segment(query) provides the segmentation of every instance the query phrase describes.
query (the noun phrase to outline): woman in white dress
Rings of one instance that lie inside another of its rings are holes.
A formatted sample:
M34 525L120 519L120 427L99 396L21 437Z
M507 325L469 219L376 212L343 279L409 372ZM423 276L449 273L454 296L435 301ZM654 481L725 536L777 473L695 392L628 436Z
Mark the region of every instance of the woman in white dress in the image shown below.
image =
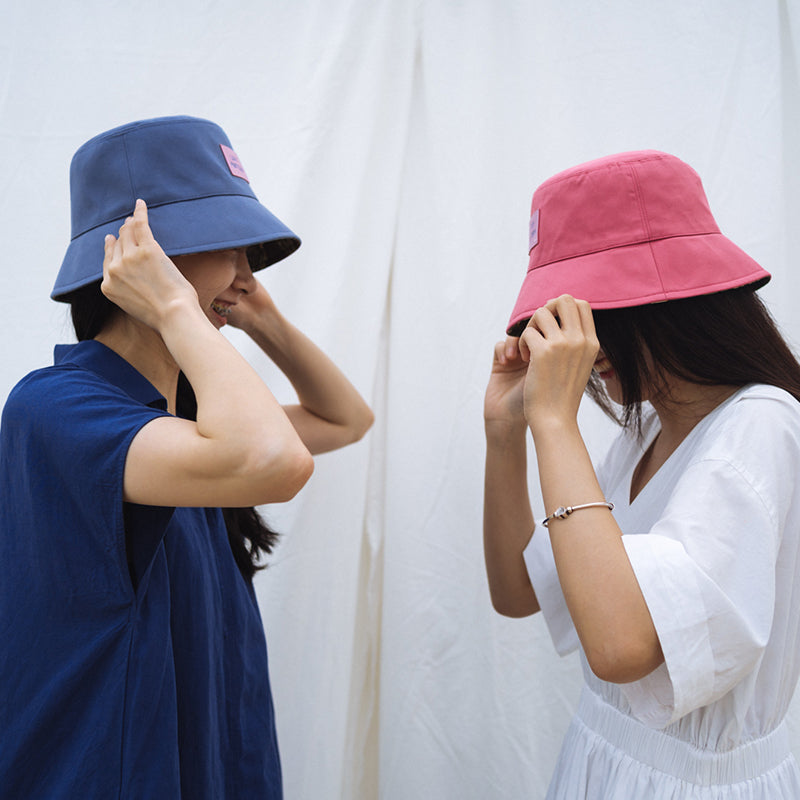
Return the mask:
M678 158L656 151L642 151L603 158L560 173L537 188L532 204L530 264L504 341L497 345L485 400L486 456L484 547L492 602L499 613L520 617L542 611L557 650L563 654L579 648L586 680L577 713L568 731L547 796L551 799L660 800L694 799L777 800L800 798L800 772L790 750L784 719L800 669L800 367L755 292L770 275L718 231L697 174ZM584 389L610 413L617 412L624 429L595 472L576 422ZM533 436L545 510L544 526L535 526L526 485L526 430Z

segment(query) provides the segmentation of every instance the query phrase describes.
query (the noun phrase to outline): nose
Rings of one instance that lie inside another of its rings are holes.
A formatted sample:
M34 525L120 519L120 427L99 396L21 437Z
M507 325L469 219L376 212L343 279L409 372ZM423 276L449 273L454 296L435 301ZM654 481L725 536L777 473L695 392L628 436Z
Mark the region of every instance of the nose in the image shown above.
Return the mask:
M237 250L236 273L233 286L244 294L254 291L256 281L251 268L246 253L246 249Z

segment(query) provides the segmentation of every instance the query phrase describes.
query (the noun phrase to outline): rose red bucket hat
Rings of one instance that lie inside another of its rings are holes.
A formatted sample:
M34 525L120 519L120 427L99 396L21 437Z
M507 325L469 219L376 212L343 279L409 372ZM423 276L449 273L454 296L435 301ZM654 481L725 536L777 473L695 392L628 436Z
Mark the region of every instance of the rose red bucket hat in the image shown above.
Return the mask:
M149 223L156 239L168 256L256 245L262 245L250 262L254 271L274 263L293 253L300 245L300 239L257 200L244 169L222 128L210 121L187 116L175 116L138 121L107 131L86 142L74 155L70 171L72 237L50 297L68 302L70 292L103 278L104 236L117 233L126 218L132 214L137 197L147 202Z
M609 156L573 167L548 179L534 192L531 209L528 270L506 330L516 336L533 313L550 299L566 293L589 302L593 309L615 309L707 294L750 284L764 285L771 275L720 232L713 217L698 174L688 164L673 156L659 151L636 151Z

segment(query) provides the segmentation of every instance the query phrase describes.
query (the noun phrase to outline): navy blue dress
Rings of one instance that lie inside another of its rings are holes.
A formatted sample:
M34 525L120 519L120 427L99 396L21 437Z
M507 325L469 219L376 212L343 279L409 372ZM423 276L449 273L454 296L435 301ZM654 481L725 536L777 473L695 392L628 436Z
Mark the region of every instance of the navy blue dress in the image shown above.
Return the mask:
M219 509L165 508L127 504L122 501L123 468L129 444L142 425L167 413L163 396L123 359L96 341L56 349L56 365L29 374L11 392L0 424L0 798L182 798L188 800L283 797L263 629L252 586L238 571Z

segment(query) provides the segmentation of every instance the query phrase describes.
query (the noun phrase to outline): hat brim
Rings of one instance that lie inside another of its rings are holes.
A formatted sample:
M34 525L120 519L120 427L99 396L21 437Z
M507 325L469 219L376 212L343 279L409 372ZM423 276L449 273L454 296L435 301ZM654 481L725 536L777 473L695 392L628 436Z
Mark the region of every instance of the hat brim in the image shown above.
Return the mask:
M699 235L675 237L624 246L533 267L527 273L507 327L509 335L519 335L534 312L550 300L566 293L588 302L593 309L611 309L643 305L707 294L756 283L764 285L772 276L721 232Z
M264 268L292 254L301 244L300 239L256 199L245 195L219 195L148 208L148 220L155 239L168 256L242 247L258 244L263 244L264 256L255 269ZM51 295L52 299L67 302L71 292L101 279L105 236L109 234L117 235L124 221L124 216L79 235L71 241L64 258Z

